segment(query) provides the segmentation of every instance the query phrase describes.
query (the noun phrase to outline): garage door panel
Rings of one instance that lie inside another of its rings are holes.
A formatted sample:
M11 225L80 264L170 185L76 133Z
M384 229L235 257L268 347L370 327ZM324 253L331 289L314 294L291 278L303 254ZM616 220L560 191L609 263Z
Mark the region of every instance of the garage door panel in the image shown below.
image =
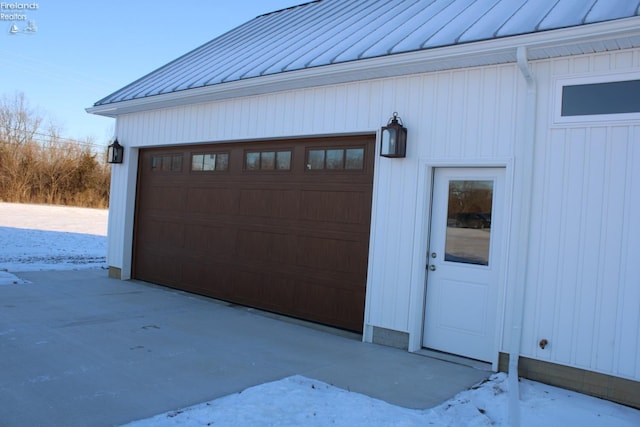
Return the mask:
M195 259L184 262L181 270L182 274L181 282L192 291L197 292L204 295L215 296L222 299L229 299L233 294L233 274L224 263L219 263L212 261L204 262L200 259Z
M206 187L204 188L189 188L187 191L186 201L187 211L194 213L221 214L238 214L238 209L239 199L237 194L234 190L227 188Z
M151 282L163 284L170 286L176 286L180 284L181 274L181 265L175 261L170 254L165 254L155 251L148 250L141 253L136 259L137 268L141 269L146 272L144 279Z
M143 149L140 153L134 244L133 275L137 278L225 300L360 332L363 325L375 146L373 136L360 137L183 146ZM306 157L310 150L321 150L333 148L365 147L362 170L319 169L309 170L306 165ZM292 152L290 169L268 170L272 163L260 164L258 170L244 170L246 153L278 152ZM228 169L217 171L192 170L192 157L211 152L228 152Z
M336 190L332 191L320 190L307 190L302 192L301 197L301 218L316 221L336 222L354 224L361 224L369 222L370 210L371 203L370 198L370 192L360 191L352 191Z
M140 226L147 237L146 242L149 245L159 244L163 246L178 248L182 248L184 245L184 224L177 221L170 221L164 220L150 219Z
M299 244L297 254L297 264L303 266L309 267L320 270L344 272L353 273L362 271L363 266L366 266L366 258L362 255L364 243L360 242L348 241L324 238L317 238L302 236L299 239Z
M251 306L257 306L268 310L279 311L290 311L293 306L293 292L296 284L285 276L252 269L243 270L237 271L235 275L234 298L236 302Z
M185 203L184 192L184 188L173 185L169 186L152 186L140 199L146 209L162 211L179 211Z
M242 189L240 193L239 208L239 214L244 215L270 218L289 219L296 219L298 215L298 198L297 191L293 190L277 188L257 188L253 189Z
M295 261L295 252L291 249L297 247L297 237L285 232L280 233L251 230L239 230L237 240L237 250L235 254L241 258L283 265L292 265Z
M307 282L296 288L295 300L295 304L298 316L304 318L327 324L335 324L339 322L344 323L348 329L356 330L361 327L363 321L364 309L361 303L364 297L364 292L350 291L332 288L327 289L325 286Z
M185 227L185 242L184 247L189 253L196 254L201 253L216 256L235 252L236 238L237 233L236 230L221 226L215 226L192 224L187 224Z

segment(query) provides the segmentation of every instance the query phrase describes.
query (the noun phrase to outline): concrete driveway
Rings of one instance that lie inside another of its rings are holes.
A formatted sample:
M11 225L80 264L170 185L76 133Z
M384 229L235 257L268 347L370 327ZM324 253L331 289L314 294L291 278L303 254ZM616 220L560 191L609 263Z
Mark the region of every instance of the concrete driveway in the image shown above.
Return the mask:
M139 282L109 279L105 270L19 273L32 284L0 286L0 426L112 426L182 408L237 392L252 386L298 374L405 407L423 409L435 406L489 376L490 372L382 346L362 343L359 336L315 327L183 292Z

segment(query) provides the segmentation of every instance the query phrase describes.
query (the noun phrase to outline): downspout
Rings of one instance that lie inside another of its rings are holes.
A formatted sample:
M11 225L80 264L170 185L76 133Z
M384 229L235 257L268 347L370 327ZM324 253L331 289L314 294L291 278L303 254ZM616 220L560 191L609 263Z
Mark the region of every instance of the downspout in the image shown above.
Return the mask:
M519 222L517 239L519 250L517 250L514 298L514 302L512 314L512 327L510 343L508 375L509 393L509 402L508 407L510 426L519 427L521 423L520 408L520 393L518 377L518 371L522 334L525 291L525 286L528 270L530 227L530 221L532 204L533 176L536 117L536 106L537 86L528 63L526 46L519 46L517 50L517 63L521 73L526 82L527 88L525 104L523 131L522 137L515 151L516 159L515 165L519 165L521 179L515 181L520 183L517 193L521 195L517 201L519 208Z

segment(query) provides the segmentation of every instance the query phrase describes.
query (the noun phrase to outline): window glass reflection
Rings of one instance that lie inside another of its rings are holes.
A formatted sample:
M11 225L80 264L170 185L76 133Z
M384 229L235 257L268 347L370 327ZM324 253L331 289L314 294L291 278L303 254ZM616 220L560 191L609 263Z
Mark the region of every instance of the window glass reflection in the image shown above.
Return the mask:
M275 152L262 152L261 155L261 164L260 169L265 170L271 170L275 169Z
M247 154L246 152L246 157L245 161L247 170L255 170L259 169L260 157L260 153L258 152L248 152Z
M482 265L489 265L489 255L491 231L491 222L493 191L493 181L459 180L451 180L449 184L447 224L445 251L445 261Z
M223 171L228 170L229 162L229 155L228 153L225 153L221 154L216 154L215 157L215 170L219 171Z
M278 170L290 170L291 168L291 151L280 151L282 152L277 152L277 155L276 166Z
M345 169L356 169L360 170L364 168L364 148L358 148L354 149L346 149L346 156Z
M344 149L331 149L326 151L326 169L344 169Z
M307 169L313 170L324 169L325 150L309 150L308 155L308 160Z

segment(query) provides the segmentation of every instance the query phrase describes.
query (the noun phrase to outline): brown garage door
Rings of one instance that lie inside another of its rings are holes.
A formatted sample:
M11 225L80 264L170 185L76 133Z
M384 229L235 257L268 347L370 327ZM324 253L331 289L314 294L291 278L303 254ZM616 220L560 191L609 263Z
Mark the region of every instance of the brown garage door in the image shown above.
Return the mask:
M363 323L374 161L374 137L354 137L233 144L197 145L141 150L134 245L134 278L145 280L237 303L361 332Z

